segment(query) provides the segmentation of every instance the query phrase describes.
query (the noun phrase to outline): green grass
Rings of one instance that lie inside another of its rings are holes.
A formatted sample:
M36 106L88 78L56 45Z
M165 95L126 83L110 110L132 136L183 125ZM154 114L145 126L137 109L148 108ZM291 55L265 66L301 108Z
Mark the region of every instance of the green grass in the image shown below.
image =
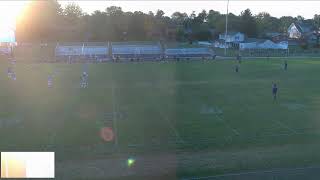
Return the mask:
M2 62L0 68L1 73L0 104L0 151L55 151L57 160L62 162L71 159L93 159L99 157L107 157L117 154L135 154L171 152L176 153L179 165L176 172L179 177L208 175L249 170L283 167L295 167L320 164L320 156L317 152L320 148L320 124L319 120L320 98L320 85L319 81L320 61L307 59L289 60L289 70L286 72L281 69L283 63L280 58L272 60L244 60L240 68L240 73L234 73L234 61L159 63L119 64L89 64L89 89L80 89L79 84L82 64L45 64L33 65L20 63L16 64L17 81L9 80L5 74L8 64ZM219 166L214 168L207 166L198 168L196 159L194 166L185 165L179 155L185 153L201 153L214 152L214 158ZM104 114L115 112L120 114L116 119L118 147L112 142L103 142L99 135L99 129L110 124ZM272 81L279 84L279 96L276 102L272 101L271 90ZM59 72L54 78L54 86L51 90L47 88L47 75L55 70Z

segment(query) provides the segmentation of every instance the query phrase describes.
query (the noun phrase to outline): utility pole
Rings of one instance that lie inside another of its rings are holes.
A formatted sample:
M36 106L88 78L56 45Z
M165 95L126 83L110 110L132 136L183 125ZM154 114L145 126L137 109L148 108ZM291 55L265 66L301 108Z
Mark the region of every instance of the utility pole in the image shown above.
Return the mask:
M229 7L229 0L227 0L227 6L226 21L225 34L225 52L224 53L226 57L227 54L227 42L226 41L227 41L228 27L228 21Z

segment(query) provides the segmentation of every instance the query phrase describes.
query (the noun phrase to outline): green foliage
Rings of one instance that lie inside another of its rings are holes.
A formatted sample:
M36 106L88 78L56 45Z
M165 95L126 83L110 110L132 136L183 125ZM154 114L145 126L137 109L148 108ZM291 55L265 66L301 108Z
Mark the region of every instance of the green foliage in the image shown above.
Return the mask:
M241 24L240 29L241 32L246 34L249 37L256 37L258 32L257 31L257 27L255 19L252 15L250 9L246 9L246 10L242 12L240 16L240 20Z
M85 14L81 8L75 3L70 3L63 10L57 0L48 0L46 1L32 1L28 6L24 14L17 22L16 34L18 42L30 42L41 41L45 42L56 41L122 41L137 40L141 41L146 40L159 40L168 39L172 36L167 32L175 32L175 38L180 41L187 40L191 42L198 40L211 40L216 37L221 33L225 32L226 15L213 10L206 11L204 10L197 14L193 11L190 15L180 12L174 12L169 18L161 9L156 12L143 13L138 11L134 12L124 12L121 7L113 6L108 7L103 11L95 11L91 14ZM307 20L300 16L296 17L285 16L280 18L276 18L265 12L253 15L249 9L245 9L239 16L231 13L228 16L229 21L228 26L229 31L240 31L250 37L262 37L267 32L286 32L291 23L297 21L307 21L318 27L320 26L320 15L315 15L313 19Z
M71 3L67 5L63 11L63 15L66 17L68 22L71 23L75 23L82 17L84 13L83 14L82 10L79 5L78 5L74 3Z

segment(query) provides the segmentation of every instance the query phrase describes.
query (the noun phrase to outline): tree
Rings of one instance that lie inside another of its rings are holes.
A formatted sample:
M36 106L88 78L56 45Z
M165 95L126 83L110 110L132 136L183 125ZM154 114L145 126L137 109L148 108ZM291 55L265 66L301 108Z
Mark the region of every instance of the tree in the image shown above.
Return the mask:
M186 34L183 28L182 29L181 27L177 29L176 34L176 40L179 41L184 41L186 38Z
M129 23L129 31L128 36L129 40L139 41L144 40L146 39L146 35L145 20L145 15L143 12L139 11L135 11L131 17Z
M96 11L89 15L84 13L80 7L74 3L70 3L63 10L57 0L48 0L46 1L33 1L29 3L23 16L19 17L17 21L16 34L18 42L25 41L33 42L38 41L78 41L87 40L95 41L146 40L154 34L159 34L163 38L169 31L172 32L172 28L176 28L176 36L178 40L189 40L189 42L196 40L207 40L219 34L225 32L225 15L213 10L206 11L204 10L197 14L193 11L190 15L182 12L175 12L169 17L160 9L155 13L151 12L145 13L139 11L133 12L124 12L121 7L113 6L108 7L103 11ZM229 13L228 17L229 21L228 26L228 31L239 31L244 33L250 37L263 37L262 35L267 32L286 32L291 23L299 21L310 23L319 28L320 26L320 15L315 15L313 19L306 19L301 16L294 17L286 16L279 18L272 17L269 13L263 12L253 16L250 9L246 9L239 15Z
M129 20L130 22L131 15L127 14L124 12L123 12L121 7L113 6L109 6L111 7L107 7L105 11L106 17L106 25L108 26L107 28L109 32L107 32L108 36L107 35L108 40L117 41L123 40L127 38L127 34L130 34L130 32L128 32Z
M240 31L246 34L247 36L252 37L256 37L257 33L257 28L255 18L253 17L251 12L250 9L246 9L246 10L242 12L240 16L241 21Z
M287 32L290 25L294 22L295 22L295 19L293 17L289 16L284 16L280 18L279 21L279 27L278 31L281 32L285 33L286 32Z
M320 15L316 14L315 13L313 20L313 24L317 29L316 33L317 39L317 45L319 48L320 44Z
M300 22L302 22L306 19L302 16L298 15L295 19Z
M172 21L176 23L177 24L181 25L184 24L185 21L187 20L188 16L186 13L176 12L174 12L171 16Z
M313 25L319 29L320 27L320 15L316 14L315 13L313 20Z
M154 14L151 10L150 12L149 10L148 15L154 17Z
M80 6L74 3L71 3L67 5L63 11L63 14L69 23L76 23L76 21L78 21L84 14Z
M163 17L165 13L161 10L157 10L155 17L159 19Z
M107 41L110 31L107 25L107 16L105 12L103 12L96 10L98 11L94 11L89 18L88 23L89 28L90 40L97 41ZM95 28L98 27L100 28Z
M202 11L202 12L198 14L198 16L194 19L196 24L200 24L204 23L207 19L207 14L205 10Z
M221 14L218 11L210 10L207 16L207 21L210 28L217 28L217 25L219 21L223 18Z
M122 8L121 7L113 6L109 6L111 7L107 7L105 11L106 11L106 15L109 16L119 16L123 14Z
M261 36L268 32L278 32L280 22L279 21L277 18L273 17L268 13L266 12L262 12L255 16L256 20L258 34Z
M62 16L62 9L59 3L55 0L48 0L44 1L31 1L26 8L22 16L17 18L16 32L17 40L18 42L25 41L52 41L58 39L59 35L59 32L61 28Z

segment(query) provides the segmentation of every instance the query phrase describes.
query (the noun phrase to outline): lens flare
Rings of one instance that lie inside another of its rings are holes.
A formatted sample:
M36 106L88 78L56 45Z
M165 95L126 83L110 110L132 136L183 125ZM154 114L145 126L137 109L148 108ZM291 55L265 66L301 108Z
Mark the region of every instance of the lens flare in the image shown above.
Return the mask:
M105 128L101 128L100 133L100 135L103 140L107 142L110 142L114 140L114 134L112 128L108 127L103 127Z
M132 167L135 163L135 159L131 158L130 157L127 161L127 165L128 167Z

